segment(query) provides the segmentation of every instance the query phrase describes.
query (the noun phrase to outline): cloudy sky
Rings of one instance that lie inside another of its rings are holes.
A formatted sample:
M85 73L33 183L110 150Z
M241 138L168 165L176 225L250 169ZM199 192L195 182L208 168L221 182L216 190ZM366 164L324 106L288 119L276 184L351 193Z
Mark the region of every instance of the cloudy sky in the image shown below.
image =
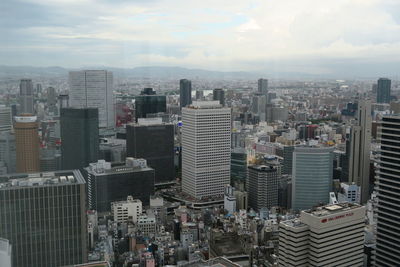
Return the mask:
M62 66L67 67L101 66L124 67L149 66L176 66L216 70L273 71L298 72L320 74L355 72L361 75L396 75L400 70L400 0L243 0L57 0L0 0L0 65Z

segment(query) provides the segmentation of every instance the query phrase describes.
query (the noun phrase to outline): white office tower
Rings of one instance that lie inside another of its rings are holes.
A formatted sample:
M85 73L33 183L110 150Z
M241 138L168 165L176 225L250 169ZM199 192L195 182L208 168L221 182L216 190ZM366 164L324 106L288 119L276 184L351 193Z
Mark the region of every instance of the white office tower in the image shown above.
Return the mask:
M371 132L371 103L370 99L365 101L359 101L356 125L351 126L350 152L349 165L349 183L354 183L361 187L361 203L366 203L370 197L369 186L370 154Z
M111 207L112 214L114 218L114 221L120 223L128 222L128 221L136 223L140 214L142 214L142 202L138 199L133 199L133 197L132 196L128 196L126 201L124 201L112 202Z
M71 71L69 74L69 101L70 107L85 108L98 108L99 112L99 127L104 128L111 128L115 127L115 114L113 90L113 76L112 72L104 70L84 70L82 71Z
M232 213L236 212L236 198L234 195L234 187L233 187L228 184L228 185L225 186L224 193L224 209L228 211L229 214L234 214Z
M222 197L224 192L224 186L230 183L230 168L231 152L230 148L231 142L231 109L222 107L218 101L193 101L192 105L182 109L182 191L199 200L200 199L210 197Z
M3 105L0 105L0 132L3 131L8 131L12 130L12 117L11 108Z
M351 267L363 266L364 254L363 255L364 237L364 225L365 207L358 204L348 203L342 203L338 204L328 205L312 210L302 211L299 218L286 221L280 222L279 227L279 266L284 267L304 267L313 266L317 267L326 266L353 266Z
M19 110L19 114L34 114L34 96L33 85L32 80L28 79L21 79L20 84L20 88L19 103L20 105Z
M377 174L375 191L377 192L377 232L376 243L375 266L399 266L400 262L400 171L400 115L393 115L389 116L383 116L380 127L378 129L378 140L380 140L380 151L376 173Z
M0 238L0 266L3 267L11 267L11 257L12 249L11 245L7 239Z

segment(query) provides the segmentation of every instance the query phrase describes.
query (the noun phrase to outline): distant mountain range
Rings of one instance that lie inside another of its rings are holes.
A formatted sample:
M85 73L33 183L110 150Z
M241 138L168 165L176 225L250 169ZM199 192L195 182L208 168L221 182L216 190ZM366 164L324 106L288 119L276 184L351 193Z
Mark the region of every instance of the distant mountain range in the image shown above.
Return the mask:
M103 67L90 67L78 68L81 69L105 69L113 72L115 76L120 77L143 78L151 78L174 79L188 78L190 79L197 78L220 79L233 79L231 78L240 79L256 79L259 75L259 74L247 72L234 72L212 71L200 69L193 69L178 67L166 67L154 66L146 67L124 68ZM34 77L44 77L67 76L70 70L79 70L77 69L69 69L55 66L51 67L16 66L4 66L0 66L0 77L3 78L7 77L11 78Z

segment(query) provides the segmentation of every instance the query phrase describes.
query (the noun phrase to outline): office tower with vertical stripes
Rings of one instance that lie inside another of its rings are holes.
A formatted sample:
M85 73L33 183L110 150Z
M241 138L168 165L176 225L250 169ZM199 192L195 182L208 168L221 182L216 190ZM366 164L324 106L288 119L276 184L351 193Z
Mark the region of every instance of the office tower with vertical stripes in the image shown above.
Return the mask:
M70 107L81 108L97 108L99 111L99 128L115 128L115 112L113 90L113 73L106 70L83 70L81 71L71 71L69 74L69 86L70 90L69 97L69 101Z
M327 147L299 147L295 147L293 154L292 181L292 209L297 210L309 209L322 203L328 203L329 197L329 193L332 187L333 163L333 148Z
M27 175L20 174L0 176L0 236L9 240L12 246L12 267L38 266L45 267L68 266L87 262L86 203L85 181L79 170L69 171L34 173Z
M20 83L19 104L19 114L23 114L27 113L30 114L34 114L34 95L33 84L31 79L21 79Z
M194 101L192 105L182 109L182 191L199 200L200 199L210 197L222 197L224 192L224 186L230 183L231 139L231 112L230 108L223 108L218 101Z
M388 266L397 266L400 262L400 172L400 115L386 115L382 117L381 125L378 129L378 139L380 142L380 150L376 174L377 174L375 187L378 202L377 209L377 230L376 243L375 266L379 267Z

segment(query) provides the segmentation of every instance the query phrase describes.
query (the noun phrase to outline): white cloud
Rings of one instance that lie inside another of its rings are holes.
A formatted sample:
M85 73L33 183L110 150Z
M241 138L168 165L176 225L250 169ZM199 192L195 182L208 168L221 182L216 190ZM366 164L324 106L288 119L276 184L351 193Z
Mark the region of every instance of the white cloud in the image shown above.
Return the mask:
M112 66L119 66L120 62L135 62L131 65L150 65L167 64L207 68L211 66L217 68L254 70L261 67L249 62L304 60L328 59L372 59L377 61L392 60L400 57L400 26L396 20L396 10L400 13L400 2L393 0L338 0L332 1L310 0L292 0L216 1L212 0L194 1L151 1L69 0L56 1L44 0L29 0L29 4L39 4L47 14L55 13L60 15L60 19L55 18L46 25L26 25L25 33L29 32L36 37L35 44L24 44L15 50L17 54L24 46L34 47L33 50L40 50L40 43L37 39L42 40L42 57L46 55L45 50L51 43L55 47L51 50L69 50L69 54L83 54L74 61L76 65L94 65L98 62L86 62L85 51L98 52L99 61ZM7 56L0 53L0 60L7 62ZM51 61L51 65L60 65L64 64ZM19 12L17 7L11 12ZM62 25L56 25L62 20Z

